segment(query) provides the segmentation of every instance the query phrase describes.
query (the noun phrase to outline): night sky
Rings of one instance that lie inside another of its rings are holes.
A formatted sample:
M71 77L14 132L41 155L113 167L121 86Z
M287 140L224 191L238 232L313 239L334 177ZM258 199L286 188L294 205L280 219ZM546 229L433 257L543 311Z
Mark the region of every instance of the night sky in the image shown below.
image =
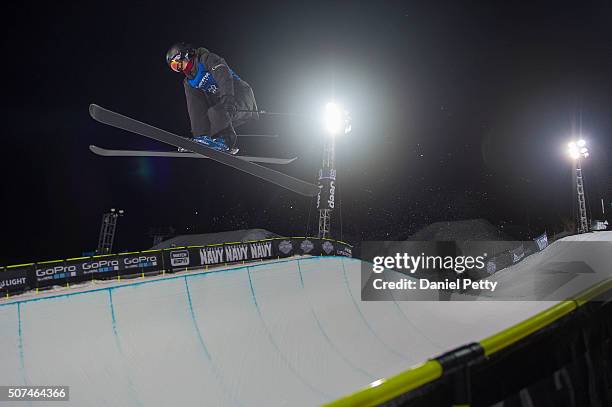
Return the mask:
M187 41L223 56L233 69L253 87L260 109L293 113L300 116L263 119L240 128L239 133L279 134L279 139L240 139L241 152L248 155L299 156L298 162L278 169L313 182L321 163L323 135L319 118L326 102L333 98L352 112L353 132L337 141L338 193L342 205L334 214L334 237L349 241L402 239L431 222L479 218L532 233L561 231L563 219L575 216L571 163L565 154L565 145L580 128L592 152L584 167L586 190L593 216L602 219L600 197L612 212L612 15L612 2L446 2L229 2L84 2L74 4L15 2L5 6L1 25L4 56L2 94L2 190L3 238L0 265L74 257L96 248L102 213L113 207L127 211L119 224L115 250L137 250L151 247L150 227L173 226L180 235L260 227L284 235L316 234L317 216L313 201L216 163L197 160L102 158L88 152L90 143L109 148L169 149L160 143L94 122L87 113L92 102L181 135L190 132L181 75L169 70L163 58L173 42Z

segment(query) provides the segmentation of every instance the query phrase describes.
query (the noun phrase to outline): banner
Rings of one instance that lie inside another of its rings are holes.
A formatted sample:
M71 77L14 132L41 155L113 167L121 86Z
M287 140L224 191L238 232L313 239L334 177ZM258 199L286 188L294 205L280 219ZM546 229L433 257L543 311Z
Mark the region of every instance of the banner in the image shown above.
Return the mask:
M69 265L73 265L76 269L76 273L80 281L98 279L117 277L119 268L119 262L116 257L116 255L105 255L101 256L86 257L79 259L73 259L65 261Z
M511 251L512 263L517 263L522 260L525 255L525 253L523 245L521 245Z
M61 260L48 262L38 263L34 265L35 272L34 287L43 287L55 285L63 285L70 281L77 280L77 264L69 261Z
M149 252L144 252L120 254L116 257L118 264L118 273L121 275L126 275L147 273L153 271L163 270L163 259L161 251L151 251Z
M534 239L540 251L547 247L548 245L547 233L545 231L545 233L538 237Z
M591 230L596 231L603 231L607 230L609 223L608 225L608 221L593 220L591 224Z
M169 272L174 272L220 265L290 257L297 255L335 255L352 257L352 247L344 243L326 239L310 238L276 238L242 243L229 243L209 246L176 248L159 251L151 251L93 256L6 267L0 270L0 292L17 292L33 288L42 288L98 279L108 279L123 276Z
M319 169L318 185L321 186L320 191L317 196L317 209L335 209L335 192L336 170L327 168L327 169Z
M24 291L28 286L27 276L32 274L33 270L33 266L31 263L30 265L16 266L4 268L0 269L0 292L17 292Z
M164 263L170 272L178 271L193 268L199 268L218 265L279 258L285 258L297 255L336 255L348 257L352 257L352 247L346 244L330 240L323 240L316 238L278 238L266 240L240 243L228 243L224 244L198 247L164 249Z

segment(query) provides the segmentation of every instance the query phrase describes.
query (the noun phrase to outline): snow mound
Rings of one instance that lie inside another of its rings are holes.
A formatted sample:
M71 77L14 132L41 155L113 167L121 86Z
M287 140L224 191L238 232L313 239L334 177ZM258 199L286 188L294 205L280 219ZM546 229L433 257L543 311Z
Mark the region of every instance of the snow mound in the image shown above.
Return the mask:
M215 244L235 242L243 242L273 238L281 236L264 229L244 229L246 230L229 231L214 233L186 235L180 235L164 241L152 247L151 250L156 250L175 247L194 246L201 246Z
M406 240L417 241L457 241L480 240L494 241L505 240L513 240L485 219L472 219L468 220L447 222L437 222L427 226L407 238Z

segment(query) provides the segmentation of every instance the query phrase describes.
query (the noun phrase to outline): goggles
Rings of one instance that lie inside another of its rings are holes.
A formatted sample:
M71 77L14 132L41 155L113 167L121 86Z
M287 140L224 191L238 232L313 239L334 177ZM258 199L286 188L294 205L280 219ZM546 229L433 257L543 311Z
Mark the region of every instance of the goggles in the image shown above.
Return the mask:
M169 64L171 69L176 72L182 72L184 68L186 61L185 59L172 59Z

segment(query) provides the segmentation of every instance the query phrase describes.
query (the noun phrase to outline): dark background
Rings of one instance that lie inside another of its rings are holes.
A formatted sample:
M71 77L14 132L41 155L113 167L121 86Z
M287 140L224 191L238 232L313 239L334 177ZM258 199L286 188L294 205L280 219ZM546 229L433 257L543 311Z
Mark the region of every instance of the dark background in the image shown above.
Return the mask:
M113 207L127 211L118 226L117 251L150 248L149 227L173 226L178 233L201 233L261 227L283 235L317 234L315 202L231 169L205 161L141 158L102 158L89 153L89 143L109 148L167 149L164 145L94 122L87 113L91 102L179 134L188 134L189 126L180 74L169 71L163 58L168 47L176 41L188 41L222 55L241 77L252 85L260 108L319 117L325 103L333 97L353 113L353 132L337 141L339 211L334 212L334 237L349 241L402 239L430 222L484 217L496 225L512 225L532 233L561 231L564 220L575 216L571 163L563 149L581 127L592 153L583 168L592 217L601 219L600 198L604 197L611 212L612 94L612 3L608 2L450 2L233 2L104 2L5 4L1 28L4 53L2 95L2 244L0 264L73 257L96 247L102 213ZM279 169L313 182L321 162L323 134L318 120L267 118L241 128L239 132L279 134L280 139L241 139L240 146L245 155L300 156L296 163Z

